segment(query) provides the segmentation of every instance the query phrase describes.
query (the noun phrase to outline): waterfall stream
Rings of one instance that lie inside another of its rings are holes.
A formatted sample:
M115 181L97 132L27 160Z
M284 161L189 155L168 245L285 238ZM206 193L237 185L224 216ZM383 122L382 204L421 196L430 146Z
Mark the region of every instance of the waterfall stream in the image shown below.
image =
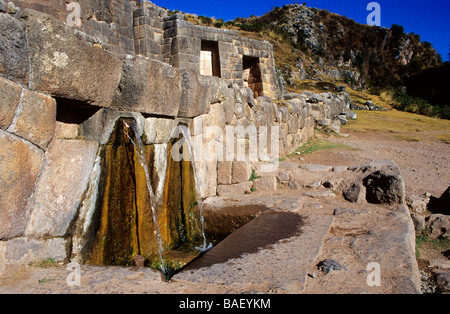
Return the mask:
M136 150L138 156L139 162L143 168L145 173L146 178L147 188L149 192L150 200L150 204L152 212L153 221L155 225L158 245L158 251L161 263L161 270L165 275L166 271L163 258L163 245L160 231L159 226L157 219L156 210L157 197L154 195L153 190L151 183L149 171L149 166L146 160L143 145L138 132L134 123L130 125L124 121L124 125L133 131L136 141L134 141L125 130L125 133L130 140L133 144ZM160 188L161 182L158 185L158 198L160 193ZM165 174L164 176L160 181L165 181ZM167 165L167 156L165 159ZM162 186L164 186L164 182L162 182Z
M203 240L203 245L196 247L197 250L203 252L207 251L213 247L212 243L207 244L205 233L204 223L203 208L203 202L201 196L201 191L200 180L198 176L198 172L195 166L194 153L191 140L191 135L189 129L183 125L178 125L179 128L183 136L187 146L190 159L194 175L195 186L197 194L197 203L199 210L200 216L201 228Z

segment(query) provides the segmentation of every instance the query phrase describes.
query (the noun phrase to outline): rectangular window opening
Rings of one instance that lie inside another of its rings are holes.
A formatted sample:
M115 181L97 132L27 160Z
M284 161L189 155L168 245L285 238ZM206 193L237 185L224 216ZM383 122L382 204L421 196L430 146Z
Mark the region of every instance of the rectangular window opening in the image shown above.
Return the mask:
M243 56L243 74L244 86L250 88L253 92L255 98L263 96L263 90L262 77L260 67L260 62L258 57Z
M220 59L218 42L202 40L201 43L200 67L200 75L221 77Z

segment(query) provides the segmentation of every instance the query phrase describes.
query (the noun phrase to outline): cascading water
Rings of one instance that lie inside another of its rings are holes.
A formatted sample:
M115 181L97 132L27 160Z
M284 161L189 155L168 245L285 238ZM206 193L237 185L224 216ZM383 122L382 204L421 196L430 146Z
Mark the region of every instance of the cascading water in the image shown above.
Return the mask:
M168 144L166 143L164 144L160 144L155 146L155 168L157 169L159 177L159 181L157 185L156 191L156 195L155 193L157 203L158 205L162 201L164 190L165 183L166 179L166 175L168 163L167 156L168 155L167 150Z
M145 144L139 134L137 122L129 117L118 120L110 137L99 151L97 171L92 181L92 201L84 205L80 214L81 221L77 223L76 234L74 238L75 252L81 262L96 265L118 265L131 266L134 262L134 258L138 255L144 258L144 265L161 270L166 279L197 257L200 253L212 247L206 240L203 207L200 190L200 177L193 162L193 148L188 130L182 127L173 129L171 139L166 144ZM185 160L176 158L174 148L184 142L188 145L184 147ZM188 152L192 161L187 160ZM179 132L178 138L174 132Z
M145 157L143 145L138 132L134 124L129 125L126 121L124 125L133 131L136 141L133 140L126 131L124 131L127 136L133 144L136 150L138 156L139 162L143 168L145 173L147 188L149 192L150 200L150 204L152 212L152 215L155 226L158 245L158 250L161 263L161 270L165 275L166 273L163 256L163 247L159 225L157 220L156 209L156 205L157 199L154 194L151 183L149 171L149 167ZM165 175L164 179L160 181L166 181L165 180ZM162 184L164 187L164 182ZM158 191L160 190L158 186ZM165 160L167 161L167 157Z
M200 182L197 170L194 163L194 157L190 131L187 127L183 125L179 125L178 127L185 140L188 150L188 152L192 167L194 175L195 186L197 194L197 203L199 210L200 215L201 229L203 240L203 245L196 247L197 250L203 252L207 251L213 247L212 243L207 244L205 233L204 223L203 208L203 204L202 200L200 196Z

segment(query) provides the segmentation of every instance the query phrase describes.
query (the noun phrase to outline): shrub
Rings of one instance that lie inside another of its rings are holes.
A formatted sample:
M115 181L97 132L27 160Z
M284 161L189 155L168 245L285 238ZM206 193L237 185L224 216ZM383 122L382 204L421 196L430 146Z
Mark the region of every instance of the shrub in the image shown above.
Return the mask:
M396 24L393 24L390 29L392 34L393 38L398 39L399 39L404 36L404 27L400 25Z
M252 32L261 32L264 28L264 24L263 24L258 21L254 21L256 22L251 22L242 24L241 26L241 30Z
M197 18L199 18L202 23L202 24L211 25L212 23L212 19L208 17L204 16L200 16Z
M431 117L437 117L443 119L450 119L450 108L447 106L442 106L432 105L426 101L422 99L417 97L413 97L405 93L397 90L394 94L394 108L404 111L418 114L425 115Z

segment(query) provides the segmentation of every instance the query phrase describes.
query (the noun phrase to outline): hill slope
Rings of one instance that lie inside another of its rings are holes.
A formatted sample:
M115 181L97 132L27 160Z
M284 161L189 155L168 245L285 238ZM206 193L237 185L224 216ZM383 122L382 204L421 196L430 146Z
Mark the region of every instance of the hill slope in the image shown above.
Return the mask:
M293 71L304 71L304 77L315 78L323 76L333 79L342 79L357 86L364 88L370 88L376 91L388 87L396 87L403 86L405 78L416 74L423 70L441 65L441 57L429 43L420 41L420 36L415 34L405 34L402 26L393 25L390 29L360 24L346 17L315 8L309 8L303 5L286 5L281 8L276 8L262 16L236 20L242 24L241 28L245 30L261 31L272 29L285 34L291 41L293 47L312 59L312 66L306 67L301 61L294 65Z

